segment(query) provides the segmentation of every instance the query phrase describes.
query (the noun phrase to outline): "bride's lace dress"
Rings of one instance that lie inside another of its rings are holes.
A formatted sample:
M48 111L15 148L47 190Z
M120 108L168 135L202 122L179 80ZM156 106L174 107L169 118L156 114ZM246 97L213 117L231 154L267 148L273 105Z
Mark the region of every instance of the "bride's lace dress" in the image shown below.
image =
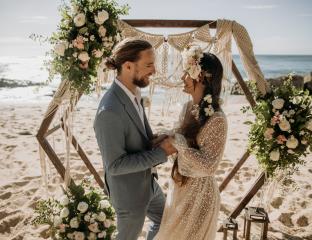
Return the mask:
M227 132L227 121L224 113L221 111L215 113L205 124L200 130L196 138L200 149L189 148L183 135L176 133L174 145L178 150L178 169L181 174L189 177L187 183L181 187L180 185L175 183L171 179L164 212L159 232L154 239L157 240L214 240L216 235L217 227L217 223L220 205L220 195L217 182L216 181L214 175L224 151ZM190 104L188 102L185 113L185 119L189 113Z

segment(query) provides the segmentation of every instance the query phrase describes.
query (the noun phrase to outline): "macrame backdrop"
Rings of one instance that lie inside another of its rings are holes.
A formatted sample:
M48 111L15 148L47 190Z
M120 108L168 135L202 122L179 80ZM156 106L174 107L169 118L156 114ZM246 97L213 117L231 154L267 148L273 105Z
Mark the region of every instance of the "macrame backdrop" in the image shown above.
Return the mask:
M232 38L236 41L242 63L249 79L255 81L259 90L263 95L270 90L259 67L254 55L251 40L245 28L237 22L223 19L216 20L216 28L215 35L212 37L210 26L213 22L204 25L191 31L185 33L168 35L167 39L163 35L147 33L135 28L120 19L118 22L118 26L122 33L123 38L134 38L147 40L151 43L156 53L156 73L151 80L149 92L152 101L156 86L166 90L166 102L163 106L168 107L170 104L181 100L185 95L181 94L182 80L181 82L182 71L182 58L181 53L186 46L193 43L200 45L205 52L210 52L216 55L220 60L223 66L224 71L223 78L223 95L229 92L230 82L233 70L235 74L236 65L232 66ZM46 112L41 126L38 132L37 137L40 144L39 149L43 180L44 185L48 185L47 166L45 160L47 154L65 181L66 189L71 181L70 174L70 146L73 145L101 187L104 187L103 181L94 168L72 134L74 108L82 94L71 90L69 80L63 80L55 94L53 99ZM66 145L65 169L61 164L53 149L45 138L59 128L64 128ZM105 68L104 59L98 70L98 78L96 84L96 92L100 95L103 84L114 81L116 73ZM59 120L60 124L49 130L48 128L57 110L61 112ZM222 190L235 172L234 170L220 188ZM241 164L248 158L249 154L247 151L238 164ZM255 188L261 185L263 175L261 175ZM241 75L236 73L236 77ZM162 113L166 113L165 108Z

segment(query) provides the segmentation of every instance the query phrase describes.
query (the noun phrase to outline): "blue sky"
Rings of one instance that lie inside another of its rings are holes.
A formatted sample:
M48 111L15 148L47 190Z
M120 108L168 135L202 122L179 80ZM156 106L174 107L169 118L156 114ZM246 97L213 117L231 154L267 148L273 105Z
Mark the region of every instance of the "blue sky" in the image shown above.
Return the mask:
M249 33L254 45L254 50L256 54L312 54L312 0L240 0L187 0L119 0L120 4L128 3L131 8L129 14L126 18L137 19L145 18L152 19L197 19L214 20L219 18L223 18L235 20L245 26ZM28 38L31 33L36 33L48 36L55 30L60 18L57 8L61 2L60 0L0 0L0 25L1 29L0 40L0 56L32 56L43 55L48 46L41 46ZM149 31L169 33L168 29L146 29ZM185 31L188 29L172 29L171 32L178 32Z

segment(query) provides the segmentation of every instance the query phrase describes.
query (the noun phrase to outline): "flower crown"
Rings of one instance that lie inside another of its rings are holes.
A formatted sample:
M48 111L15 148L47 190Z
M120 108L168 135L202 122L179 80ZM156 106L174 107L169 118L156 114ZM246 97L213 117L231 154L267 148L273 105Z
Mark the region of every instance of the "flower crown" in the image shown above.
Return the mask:
M200 64L200 60L203 56L203 52L199 45L190 45L185 48L182 53L182 60L183 70L189 74L192 79L197 79L195 80L199 81L199 76L202 70Z

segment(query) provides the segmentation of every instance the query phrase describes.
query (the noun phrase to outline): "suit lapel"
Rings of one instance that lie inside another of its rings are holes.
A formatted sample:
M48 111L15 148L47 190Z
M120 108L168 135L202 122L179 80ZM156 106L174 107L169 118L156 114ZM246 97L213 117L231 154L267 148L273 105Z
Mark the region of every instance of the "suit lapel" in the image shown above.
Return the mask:
M138 115L137 111L133 105L132 101L130 99L122 89L114 82L113 81L112 89L114 93L118 98L122 104L123 104L126 111L129 116L138 129L145 138L148 139L148 137L146 131L145 132L144 127L139 115Z
M146 116L145 109L143 103L143 99L141 99L141 104L143 109L144 115L144 119L145 127L147 135L149 138L149 139L153 139L153 133L148 121Z

